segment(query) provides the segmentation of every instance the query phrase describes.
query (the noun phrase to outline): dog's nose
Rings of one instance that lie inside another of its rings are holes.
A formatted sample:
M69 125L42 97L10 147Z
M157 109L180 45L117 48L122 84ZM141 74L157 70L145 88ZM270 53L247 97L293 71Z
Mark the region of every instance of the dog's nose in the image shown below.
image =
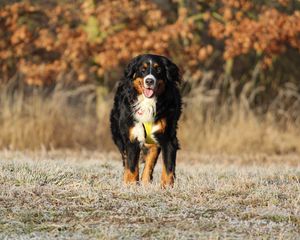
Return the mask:
M148 85L153 85L154 84L154 80L151 78L147 78L146 80L145 78L145 83Z

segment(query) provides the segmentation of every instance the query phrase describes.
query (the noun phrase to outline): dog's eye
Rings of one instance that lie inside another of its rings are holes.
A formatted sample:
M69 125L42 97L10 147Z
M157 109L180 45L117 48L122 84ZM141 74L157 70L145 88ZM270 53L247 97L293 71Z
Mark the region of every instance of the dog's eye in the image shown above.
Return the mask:
M146 68L142 68L141 71L143 73L147 72L146 71Z
M156 68L157 73L160 73L161 72L161 68L159 67Z

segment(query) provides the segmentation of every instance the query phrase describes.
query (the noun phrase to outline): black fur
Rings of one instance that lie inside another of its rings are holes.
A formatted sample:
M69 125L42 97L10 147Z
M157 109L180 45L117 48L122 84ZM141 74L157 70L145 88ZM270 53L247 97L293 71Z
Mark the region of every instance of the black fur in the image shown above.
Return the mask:
M138 73L141 65L144 61L151 59L161 64L158 65L162 66L160 76L165 83L165 91L157 97L155 121L166 117L166 128L164 133L155 134L155 138L156 138L162 151L163 159L167 172L175 172L176 153L179 148L178 140L176 135L177 129L177 123L180 117L182 103L179 91L179 86L181 79L178 67L168 59L162 56L146 54L135 57L128 65L124 72L124 75L119 82L115 96L113 108L110 116L111 130L114 141L122 155L124 165L126 160L127 165L132 172L133 172L138 162L141 148L139 143L136 141L132 143L129 139L129 130L134 124L134 119L133 112L131 105L136 101L138 94L133 85L134 76Z

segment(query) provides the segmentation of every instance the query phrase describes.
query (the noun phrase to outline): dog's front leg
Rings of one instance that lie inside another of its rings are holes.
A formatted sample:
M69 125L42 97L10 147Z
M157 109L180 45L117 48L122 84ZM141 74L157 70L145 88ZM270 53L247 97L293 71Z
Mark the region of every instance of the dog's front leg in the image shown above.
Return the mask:
M176 159L177 147L173 145L171 141L166 141L162 146L163 165L162 172L161 180L161 184L163 188L167 186L172 186L174 185L175 173Z
M127 149L126 153L124 175L124 183L127 184L133 184L138 182L139 180L139 163L140 149L140 145L138 141L133 141L135 142L128 142L126 148Z
M145 141L145 131L143 126L142 123L136 123L135 125L130 128L129 129L129 138L126 147L126 153L124 175L124 183L128 184L133 183L137 183L139 180L139 159L141 147L142 145Z

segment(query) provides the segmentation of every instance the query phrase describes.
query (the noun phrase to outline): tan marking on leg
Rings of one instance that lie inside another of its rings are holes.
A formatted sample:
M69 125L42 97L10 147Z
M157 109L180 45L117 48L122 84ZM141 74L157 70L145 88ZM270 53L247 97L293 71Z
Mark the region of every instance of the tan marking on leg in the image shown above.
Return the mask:
M174 173L172 172L167 173L165 165L163 163L162 173L161 180L161 184L162 188L167 188L165 187L169 186L173 187L174 183Z
M131 173L130 169L125 166L124 175L124 179L123 179L125 184L136 184L138 182L139 178L139 170L138 165L137 165L133 173L132 171Z
M142 175L142 179L141 179L143 184L147 184L151 182L152 180L152 178L153 170L156 164L159 152L159 149L157 145L155 144L147 144L145 145L148 149L147 155L145 157L145 164L144 169Z
M136 78L133 82L134 87L138 93L138 94L142 94L143 90L142 87L143 79L141 78Z
M134 127L130 127L129 130L129 139L132 143L134 141L133 128Z

